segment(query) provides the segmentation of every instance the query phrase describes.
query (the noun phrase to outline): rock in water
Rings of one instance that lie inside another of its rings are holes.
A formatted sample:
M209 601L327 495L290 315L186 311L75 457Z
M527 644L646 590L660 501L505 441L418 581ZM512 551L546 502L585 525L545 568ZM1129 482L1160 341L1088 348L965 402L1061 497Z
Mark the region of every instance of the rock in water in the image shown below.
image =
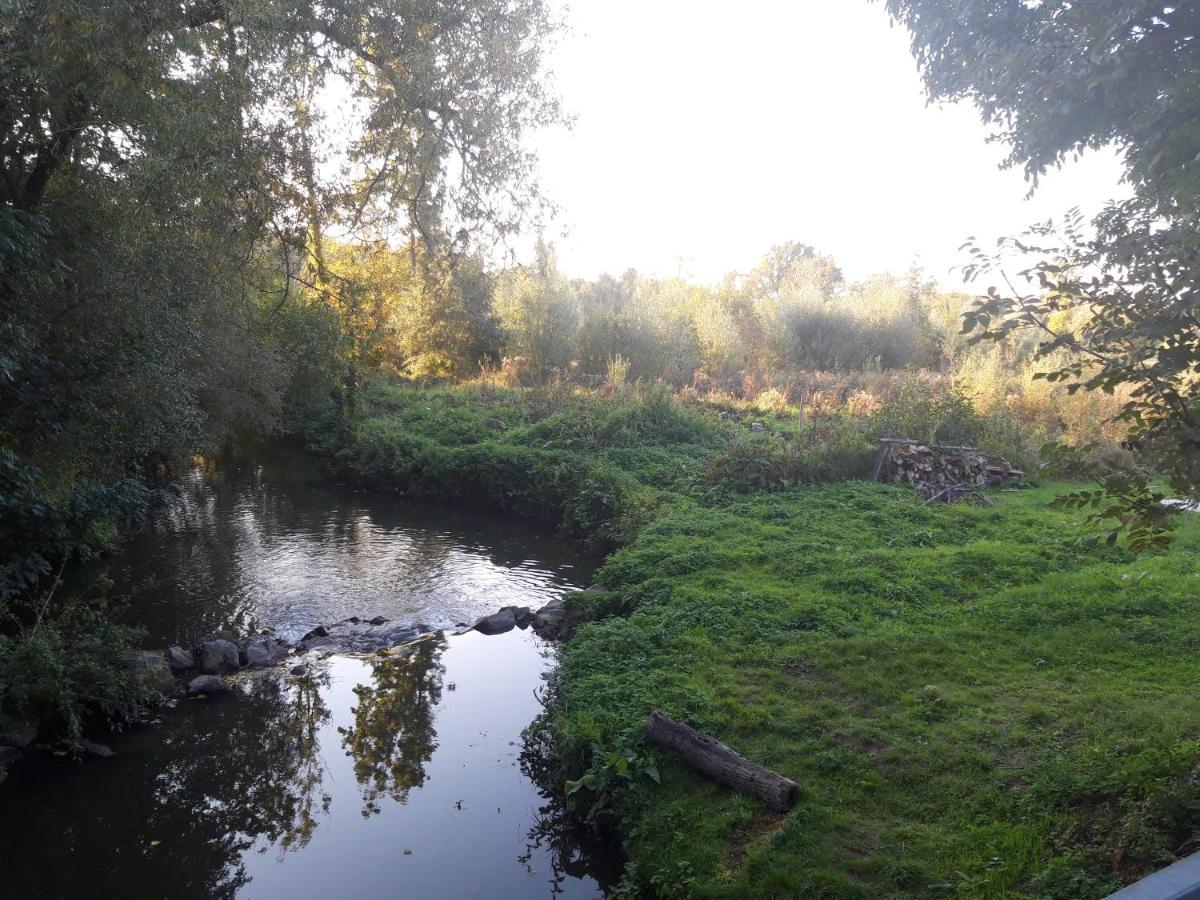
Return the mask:
M176 687L173 675L165 657L162 653L155 651L144 651L136 654L127 661L135 681L147 688L168 694L174 693Z
M479 619L473 628L486 635L497 635L511 630L516 627L517 621L514 607L507 607L497 612Z
M308 632L300 638L301 644L316 638L328 637L329 633L328 629L324 625L319 625Z
M166 657L168 664L172 671L177 672L187 671L195 666L195 660L191 653L178 646L172 646L166 649Z
M256 666L271 665L280 661L287 655L287 649L281 643L272 638L260 635L250 639L247 643L244 653L247 665Z
M369 620L369 624L373 626L379 626L385 624L388 620L381 616L376 616Z
M564 601L560 598L551 601L537 611L532 620L532 627L537 634L546 639L551 640L557 637L566 613Z
M216 639L204 643L200 649L200 667L205 674L215 675L237 670L240 662L238 648L232 642L222 639Z
M206 674L195 677L188 685L188 693L193 695L200 694L218 694L227 692L230 688L218 675Z
M113 757L114 751L106 745L86 739L79 741L77 747L80 752L103 758Z

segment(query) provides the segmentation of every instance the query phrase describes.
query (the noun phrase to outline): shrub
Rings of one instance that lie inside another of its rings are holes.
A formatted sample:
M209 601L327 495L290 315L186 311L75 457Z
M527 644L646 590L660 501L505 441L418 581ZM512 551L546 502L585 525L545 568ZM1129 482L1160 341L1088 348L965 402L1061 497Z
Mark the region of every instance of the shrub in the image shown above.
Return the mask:
M116 724L128 721L145 706L149 692L132 678L126 665L140 632L112 622L103 604L74 602L52 610L50 597L45 598L41 616L11 637L0 637L0 709L6 717L37 723L44 734L61 734L77 740L88 717L98 715Z

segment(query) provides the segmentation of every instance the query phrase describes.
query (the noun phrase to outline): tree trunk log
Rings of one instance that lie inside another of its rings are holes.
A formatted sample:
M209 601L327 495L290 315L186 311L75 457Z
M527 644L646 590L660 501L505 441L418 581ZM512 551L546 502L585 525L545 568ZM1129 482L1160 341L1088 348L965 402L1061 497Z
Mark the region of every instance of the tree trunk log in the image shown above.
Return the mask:
M645 724L645 736L650 743L673 751L684 761L705 775L723 784L762 798L773 811L786 811L792 808L799 798L799 787L797 783L765 768L752 763L721 742L667 716L660 711L653 711Z

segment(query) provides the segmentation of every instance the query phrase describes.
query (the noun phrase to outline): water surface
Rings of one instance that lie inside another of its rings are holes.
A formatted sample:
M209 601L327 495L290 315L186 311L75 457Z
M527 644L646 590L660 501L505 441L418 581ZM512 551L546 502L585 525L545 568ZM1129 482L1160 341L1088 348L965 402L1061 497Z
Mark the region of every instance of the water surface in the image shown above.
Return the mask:
M0 873L6 897L311 897L376 895L421 898L599 897L611 874L611 858L558 827L555 808L523 770L521 731L540 711L538 692L553 663L553 650L525 631L494 637L436 635L387 656L310 656L311 675L243 676L230 696L180 702L156 723L110 739L117 756L80 763L46 754L23 763L0 789ZM593 565L562 542L507 520L411 505L396 497L321 486L307 458L275 448L196 467L176 502L108 568L133 599L127 616L147 626L150 646L226 628L269 628L293 638L315 625L354 615L441 625L472 618L510 603L533 606L587 583Z

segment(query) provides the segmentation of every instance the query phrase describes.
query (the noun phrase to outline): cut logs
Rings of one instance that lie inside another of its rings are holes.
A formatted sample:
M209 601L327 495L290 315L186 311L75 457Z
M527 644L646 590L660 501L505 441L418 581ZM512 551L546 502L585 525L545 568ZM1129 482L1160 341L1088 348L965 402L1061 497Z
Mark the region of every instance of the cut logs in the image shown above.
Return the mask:
M874 474L875 480L912 486L930 501L952 502L963 498L980 497L977 488L1022 479L1025 473L1013 467L1005 458L983 452L977 448L928 444L906 439L884 438L881 443Z
M685 762L703 774L723 784L756 796L764 800L770 809L777 811L789 811L799 799L799 784L759 765L750 762L738 753L719 741L669 717L660 711L653 711L645 724L645 736L649 742L674 752Z

